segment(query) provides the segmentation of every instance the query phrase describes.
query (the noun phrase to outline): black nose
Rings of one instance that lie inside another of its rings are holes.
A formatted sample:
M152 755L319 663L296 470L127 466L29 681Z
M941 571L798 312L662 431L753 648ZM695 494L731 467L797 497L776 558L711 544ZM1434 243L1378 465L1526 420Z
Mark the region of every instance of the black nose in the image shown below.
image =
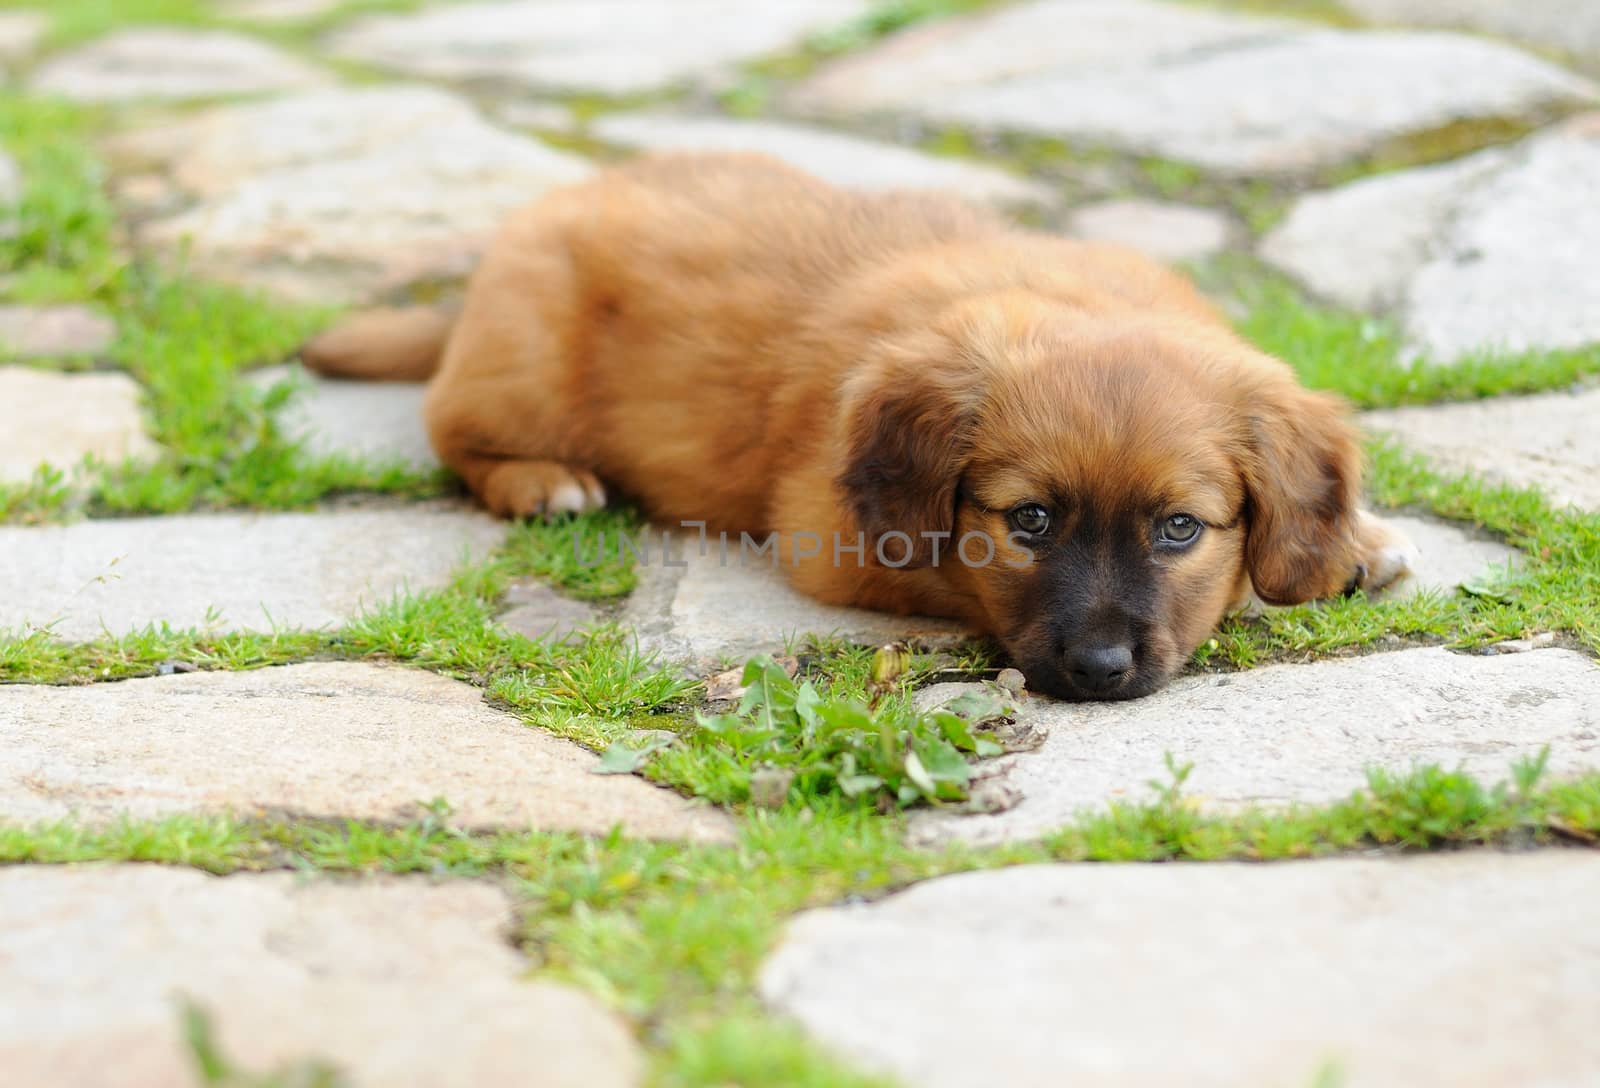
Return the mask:
M1073 683L1086 694L1099 695L1114 691L1133 671L1133 654L1130 646L1123 644L1085 646L1072 652L1069 663Z

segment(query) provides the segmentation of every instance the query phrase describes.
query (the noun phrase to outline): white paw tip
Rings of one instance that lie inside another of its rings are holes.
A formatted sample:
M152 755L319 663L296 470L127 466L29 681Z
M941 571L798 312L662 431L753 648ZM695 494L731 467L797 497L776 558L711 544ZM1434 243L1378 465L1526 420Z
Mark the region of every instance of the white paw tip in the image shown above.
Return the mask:
M587 507L588 498L583 488L576 483L567 483L559 486L551 494L545 506L549 513L582 513Z
M1407 542L1384 547L1379 551L1371 579L1372 583L1378 586L1383 586L1402 579L1414 573L1420 558L1420 553L1414 545Z

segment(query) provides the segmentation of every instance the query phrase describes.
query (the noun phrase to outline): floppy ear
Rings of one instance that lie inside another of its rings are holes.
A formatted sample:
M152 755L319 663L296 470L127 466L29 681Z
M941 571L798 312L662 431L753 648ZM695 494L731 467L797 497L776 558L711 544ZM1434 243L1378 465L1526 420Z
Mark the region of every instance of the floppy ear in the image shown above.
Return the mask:
M927 566L937 548L923 533L952 533L958 488L982 396L982 376L977 362L945 337L929 331L889 344L881 344L844 390L844 466L836 482L872 547L888 532L904 532L913 544L908 567ZM885 554L898 558L904 542L886 544Z
M1356 529L1362 459L1356 435L1342 403L1334 397L1304 390L1286 376L1259 385L1243 408L1248 426L1242 468L1249 501L1249 526L1246 544L1246 566L1256 593L1269 604L1286 605L1342 593L1357 573Z

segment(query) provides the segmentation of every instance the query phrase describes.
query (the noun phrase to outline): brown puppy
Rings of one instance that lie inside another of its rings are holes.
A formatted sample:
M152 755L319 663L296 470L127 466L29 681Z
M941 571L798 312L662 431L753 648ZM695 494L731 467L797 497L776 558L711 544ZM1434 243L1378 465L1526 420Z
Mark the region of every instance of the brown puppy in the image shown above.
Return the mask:
M1145 695L1171 676L1226 612L1254 592L1269 603L1291 603L1384 584L1406 572L1405 544L1357 507L1361 465L1357 440L1339 402L1299 387L1288 367L1242 343L1184 279L1128 251L1021 231L958 202L926 195L851 195L761 155L674 155L645 159L551 194L510 220L475 274L458 320L418 311L360 316L307 345L302 358L319 372L348 377L425 378L442 355L425 407L437 451L491 510L511 518L601 505L608 486L634 496L656 520L698 523L759 543L775 531L780 561L798 588L827 602L959 618L1002 641L1036 689L1075 699Z

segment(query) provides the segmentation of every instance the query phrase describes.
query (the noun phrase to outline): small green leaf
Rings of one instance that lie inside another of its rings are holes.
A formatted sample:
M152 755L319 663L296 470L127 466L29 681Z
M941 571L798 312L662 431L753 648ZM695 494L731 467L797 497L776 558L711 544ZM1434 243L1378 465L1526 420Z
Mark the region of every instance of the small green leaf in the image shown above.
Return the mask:
M793 723L797 691L793 679L769 656L762 655L751 659L747 664L742 680L747 690L739 706L739 715L754 715L757 724L768 729L778 729Z
M1456 587L1467 596L1503 604L1513 604L1515 599L1512 595L1501 589L1483 582L1463 582Z
M883 787L885 781L876 775L864 774L847 774L838 776L836 780L840 790L846 797L854 798L863 794L873 792Z
M701 729L713 734L723 734L739 730L744 725L738 716L730 714L709 715L703 712L697 712L695 717L696 723Z
M907 776L915 786L923 795L931 797L936 794L936 786L933 779L930 775L915 751L910 751L905 755L904 768Z
M794 705L795 711L801 725L809 731L814 731L818 723L818 709L821 703L821 698L812 684L808 680L799 688Z
M871 713L862 703L852 701L825 703L815 707L818 718L831 728L837 730L856 730L871 731L875 727Z
M908 758L916 757L926 774L934 781L954 783L964 788L970 780L972 770L971 766L955 747L946 741L936 738L928 738L917 745Z
M939 727L946 740L962 751L975 751L976 742L965 720L955 714L947 712L936 712L930 717Z
M607 748L592 773L605 775L616 774L633 774L640 771L651 755L670 746L676 739L674 734L664 731L649 731L637 734L632 739L643 742L636 745L624 740L615 742Z
M985 691L968 690L949 702L943 709L973 724L979 724L1007 716L1007 708L999 699Z

